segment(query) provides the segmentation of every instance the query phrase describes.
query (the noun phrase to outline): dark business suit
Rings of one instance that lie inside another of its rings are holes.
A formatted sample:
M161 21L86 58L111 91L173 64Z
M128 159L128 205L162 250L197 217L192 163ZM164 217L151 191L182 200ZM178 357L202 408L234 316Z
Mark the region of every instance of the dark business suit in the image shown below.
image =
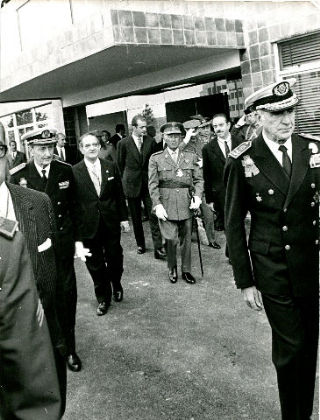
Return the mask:
M29 162L25 167L12 175L11 182L19 184L22 179L27 180L27 187L39 191L43 191L50 197L54 212L57 229L57 236L56 234L57 245L56 249L58 274L57 285L57 308L59 319L66 341L68 354L75 353L75 332L76 312L77 296L76 281L74 267L74 245L77 235L75 213L75 189L72 169L70 165L53 159L50 165L50 169L47 183L45 184L38 172L33 161Z
M225 192L225 187L223 179L223 176L226 159L219 146L217 138L214 137L202 148L203 166L204 190L207 203L214 203L216 215L215 225L219 228L224 229L224 214ZM237 137L231 135L231 150L241 143L241 140Z
M141 216L141 201L143 202L148 214L150 227L155 250L162 248L162 240L157 218L152 211L152 204L148 189L148 170L149 158L153 152L154 144L154 139L149 136L144 136L141 150L141 154L138 150L133 138L130 136L123 139L118 143L117 152L117 162L121 173L124 192L127 199L130 212L132 219L133 228L137 245L145 249L145 240Z
M18 231L12 239L8 239L0 235L0 253L1 257L0 272L0 407L0 418L6 419L21 418L25 420L31 420L43 418L50 420L58 420L61 416L61 399L55 362L52 345L45 316L38 296L33 268L30 256L23 233Z
M54 150L54 154L59 156L60 160L61 160L72 165L76 164L80 159L79 158L79 152L75 146L71 146L67 144L64 146L65 152L65 159L63 160L59 155L57 147L55 146Z
M61 329L58 321L56 309L56 299L57 277L55 253L55 235L56 230L54 216L52 206L48 195L8 183L7 185L11 195L19 229L24 235L31 260L36 282L38 292L43 306L47 321L51 338L53 344L62 401L62 413L65 408L66 386L66 365L64 359L66 351ZM42 252L38 251L38 246L49 240L54 244Z
M122 138L123 137L119 137L121 136L117 134L119 133L115 133L108 141L116 148L117 148L118 143Z
M116 166L110 161L100 159L101 167L101 191L99 197L96 191L85 163L83 160L73 167L76 189L77 211L80 226L79 233L84 245L90 249L92 256L87 258L86 264L94 283L96 297L99 303L104 302L110 303L111 297L111 282L115 290L119 290L123 268L123 253L120 241L121 232L120 229L120 222L127 220L127 210L119 173Z
M290 180L260 135L250 146L250 142L242 144L243 152L237 157L230 157L226 165L225 178L227 182L225 214L226 218L226 234L237 287L243 289L255 285L261 292L266 313L272 329L273 353L272 357L277 371L282 417L286 420L310 418L312 411L315 377L318 336L319 226L318 220L319 213L320 167L311 168L312 154L320 153L320 143L308 140L300 136L292 135L292 172ZM244 219L248 211L251 213L251 225L248 245L244 226Z
M13 160L12 155L10 151L8 152L7 153L7 158L9 165L9 169L11 169L19 165L24 162L26 162L26 156L23 152L17 151L15 152L16 154L15 158Z

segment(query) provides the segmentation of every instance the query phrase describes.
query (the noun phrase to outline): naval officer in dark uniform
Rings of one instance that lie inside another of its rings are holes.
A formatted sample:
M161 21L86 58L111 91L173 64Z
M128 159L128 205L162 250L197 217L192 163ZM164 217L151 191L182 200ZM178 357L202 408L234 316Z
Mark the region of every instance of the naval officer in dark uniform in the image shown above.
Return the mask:
M75 212L75 202L74 179L71 165L53 159L56 140L56 129L41 129L26 133L20 140L27 140L33 158L28 164L24 163L11 170L11 182L22 185L35 190L44 192L50 197L54 212L57 229L57 246L56 250L58 275L57 290L57 309L59 320L67 343L67 364L69 369L76 372L81 370L81 361L76 352L75 343L75 329L77 294L74 266L75 242L77 238L77 230ZM84 247L80 247L81 252Z
M245 301L250 308L260 311L264 307L272 330L272 358L277 374L282 416L283 420L305 420L311 418L313 406L318 338L319 260L319 200L320 178L320 142L315 138L293 134L296 104L298 100L292 89L295 79L275 83L254 93L250 99L261 118L263 131L255 140L243 143L230 153L225 172L227 186L225 211L227 240L237 287L241 289ZM244 226L244 218L249 210L251 217L250 234L247 242Z
M162 126L160 130L163 135L163 139L167 145L167 148L152 155L149 162L149 190L152 201L154 211L159 220L160 230L163 237L166 241L169 273L169 278L172 283L176 283L178 277L177 270L177 246L180 239L181 251L181 264L182 278L187 282L191 284L197 282L191 273L191 243L192 221L192 211L199 209L203 190L203 181L201 171L197 163L198 157L193 153L180 151L179 145L182 141L183 125L175 122L170 122Z

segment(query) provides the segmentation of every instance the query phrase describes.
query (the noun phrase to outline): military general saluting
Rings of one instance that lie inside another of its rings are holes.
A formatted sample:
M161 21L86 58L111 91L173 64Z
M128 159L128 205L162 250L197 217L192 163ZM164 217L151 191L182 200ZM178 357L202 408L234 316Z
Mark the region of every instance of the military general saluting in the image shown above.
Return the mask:
M166 241L167 249L167 257L169 272L169 279L172 283L176 283L178 278L177 267L177 247L180 239L181 253L181 264L182 278L188 283L192 284L197 282L191 273L191 244L192 222L193 210L197 210L201 203L201 198L203 190L203 180L200 168L197 164L197 157L194 153L182 152L179 147L183 137L182 135L184 131L182 124L174 122L170 122L161 126L160 130L163 135L163 140L167 144L167 148L152 155L149 162L149 190L154 210L159 220L160 229L163 237Z
M282 420L310 420L312 413L315 382L318 337L319 271L319 220L320 160L320 142L312 136L301 136L293 134L295 115L295 109L298 99L292 89L295 79L291 80L275 83L256 92L246 100L251 101L261 117L262 133L254 140L243 143L230 153L225 172L227 184L225 213L226 217L226 234L237 287L241 289L245 301L249 307L255 310L261 310L263 305L272 330L272 358L277 374ZM250 235L247 243L244 220L248 210L251 215Z

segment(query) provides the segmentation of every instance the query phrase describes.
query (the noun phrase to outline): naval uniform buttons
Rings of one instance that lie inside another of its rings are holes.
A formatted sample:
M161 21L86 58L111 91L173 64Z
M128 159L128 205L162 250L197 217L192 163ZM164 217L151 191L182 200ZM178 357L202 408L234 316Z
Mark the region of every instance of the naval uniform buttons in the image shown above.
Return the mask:
M313 220L313 222L312 222L314 226L315 226L317 222L315 221L317 220Z
M284 208L283 211L285 214L287 212L287 208Z
M319 240L317 238L315 241L316 246L317 245L319 244Z
M58 217L61 218L62 216L63 215L59 214Z
M311 204L311 207L313 207L315 206L315 202L311 202L310 206Z
M274 194L274 190L273 189L269 189L268 192L269 195L273 195Z
M285 245L285 250L287 250L287 251L291 249L291 246L289 245Z
M61 228L58 230L62 231L63 229L63 227L59 227Z
M57 201L57 205L61 205L61 204L60 200L58 203Z
M179 189L177 189L176 192L179 192Z
M284 231L288 231L288 227L286 225L282 227L283 232Z
M311 188L315 188L315 183L311 183Z

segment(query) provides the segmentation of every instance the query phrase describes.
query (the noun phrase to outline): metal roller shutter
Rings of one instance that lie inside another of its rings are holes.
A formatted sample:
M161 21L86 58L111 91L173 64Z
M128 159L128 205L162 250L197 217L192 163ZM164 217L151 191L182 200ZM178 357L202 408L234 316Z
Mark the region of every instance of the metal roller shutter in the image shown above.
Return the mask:
M298 79L294 89L300 100L297 107L296 118L296 131L302 133L308 133L320 136L320 67L313 65L313 69L308 71L306 67L308 63L313 64L320 59L320 32L283 42L278 44L281 72L284 79L294 77ZM304 64L304 70L299 72L297 65Z

